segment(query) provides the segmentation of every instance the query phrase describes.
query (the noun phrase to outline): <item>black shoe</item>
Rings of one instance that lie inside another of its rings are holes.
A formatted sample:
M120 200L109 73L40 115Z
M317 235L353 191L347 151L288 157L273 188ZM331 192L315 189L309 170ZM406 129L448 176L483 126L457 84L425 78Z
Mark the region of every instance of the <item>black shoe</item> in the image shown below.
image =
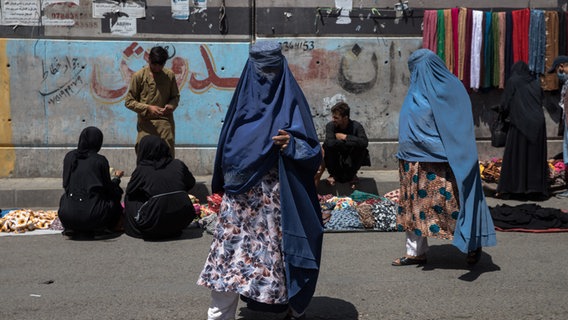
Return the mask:
M390 264L393 266L397 266L416 265L422 265L427 263L427 259L425 258L416 258L402 257L394 261Z
M471 266L477 264L481 258L482 248L480 247L473 251L469 251L467 255L466 260L467 264Z

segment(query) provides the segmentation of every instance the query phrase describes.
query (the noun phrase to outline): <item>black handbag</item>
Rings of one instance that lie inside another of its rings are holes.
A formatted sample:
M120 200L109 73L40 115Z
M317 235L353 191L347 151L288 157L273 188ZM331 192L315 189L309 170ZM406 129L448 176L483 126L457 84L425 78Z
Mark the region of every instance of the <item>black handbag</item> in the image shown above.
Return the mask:
M174 191L155 195L141 205L133 218L137 228L145 237L161 237L178 230L185 228L195 217L196 213L193 205L186 191Z
M504 147L506 144L507 137L509 126L509 124L502 112L500 112L496 120L492 123L491 128L491 145L494 147Z

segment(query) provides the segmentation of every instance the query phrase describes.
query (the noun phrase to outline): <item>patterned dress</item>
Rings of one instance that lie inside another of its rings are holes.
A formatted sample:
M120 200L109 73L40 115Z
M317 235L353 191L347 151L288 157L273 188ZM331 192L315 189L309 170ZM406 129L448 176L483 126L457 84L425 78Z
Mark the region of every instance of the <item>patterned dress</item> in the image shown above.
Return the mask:
M283 255L281 250L282 238L280 203L280 188L277 169L273 169L254 187L246 193L237 195L224 195L214 233L209 255L197 283L216 291L227 292L235 292L259 302L270 304L284 304L288 302L287 295Z
M399 206L397 216L397 227L399 231L413 231L417 236L432 237L443 239L452 239L459 211L459 200L455 195L459 194L457 189L456 180L448 163L409 162L401 159L399 165L399 172L401 184Z

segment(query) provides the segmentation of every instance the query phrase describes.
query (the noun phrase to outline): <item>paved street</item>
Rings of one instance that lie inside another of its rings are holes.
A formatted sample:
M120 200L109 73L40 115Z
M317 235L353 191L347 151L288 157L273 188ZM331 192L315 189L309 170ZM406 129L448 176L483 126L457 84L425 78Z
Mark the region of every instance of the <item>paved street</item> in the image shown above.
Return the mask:
M430 241L429 263L423 267L392 267L389 262L403 253L404 233L369 232L365 233L329 233L325 235L322 268L317 290L308 312L308 319L350 320L361 319L565 319L568 312L568 249L568 233L544 234L512 233L498 233L499 246L486 249L479 264L471 269L465 264L464 256L447 241ZM111 239L96 241L71 241L58 234L0 237L0 297L2 304L0 319L206 319L209 291L194 285L207 254L212 236L197 229L187 230L179 241L147 242L124 235ZM251 313L240 303L238 319L266 320L279 319L284 315Z
M423 267L391 267L390 262L404 253L404 233L355 232L351 233L325 233L322 268L315 296L307 312L308 320L472 319L566 319L568 312L568 233L540 233L498 232L498 247L486 248L479 264L469 269L465 262L465 256L447 241L430 240L429 263ZM100 241L71 241L59 234L12 236L0 236L0 319L20 320L67 319L79 320L84 319L180 319L197 320L206 319L209 291L195 284L207 255L212 236L197 229L187 229L181 239L175 241L147 242L124 235ZM364 172L361 183L366 191L382 194L397 187L396 172ZM18 196L33 184L31 201L37 201L47 188L60 195L60 181L31 182L4 179L4 188ZM240 303L237 319L264 320L280 319L285 315L254 313ZM544 207L565 208L568 200L552 198L538 204ZM503 203L515 205L523 202L505 201L487 197L490 207ZM203 177L204 184L210 178Z

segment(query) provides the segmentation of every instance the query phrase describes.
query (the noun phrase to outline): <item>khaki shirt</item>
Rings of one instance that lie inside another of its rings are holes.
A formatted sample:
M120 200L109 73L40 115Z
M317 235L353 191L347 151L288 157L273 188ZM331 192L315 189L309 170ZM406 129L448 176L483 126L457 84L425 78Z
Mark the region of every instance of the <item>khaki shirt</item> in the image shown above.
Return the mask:
M180 95L176 82L175 75L170 69L164 68L162 72L155 75L153 75L148 65L143 68L135 73L134 72L125 101L125 106L129 109L135 111L141 117L145 119L148 105L155 105L163 108L167 104L173 105L174 110L178 106ZM167 119L164 115L162 118Z
M175 156L175 124L173 114L158 116L153 116L147 115L148 106L152 105L163 107L168 104L172 105L175 111L178 105L180 96L174 73L170 69L164 68L162 72L155 75L153 75L148 65L134 74L125 101L125 106L138 114L137 129L138 133L136 141L136 146L145 135L155 135L159 136L166 141L171 150L172 156Z

